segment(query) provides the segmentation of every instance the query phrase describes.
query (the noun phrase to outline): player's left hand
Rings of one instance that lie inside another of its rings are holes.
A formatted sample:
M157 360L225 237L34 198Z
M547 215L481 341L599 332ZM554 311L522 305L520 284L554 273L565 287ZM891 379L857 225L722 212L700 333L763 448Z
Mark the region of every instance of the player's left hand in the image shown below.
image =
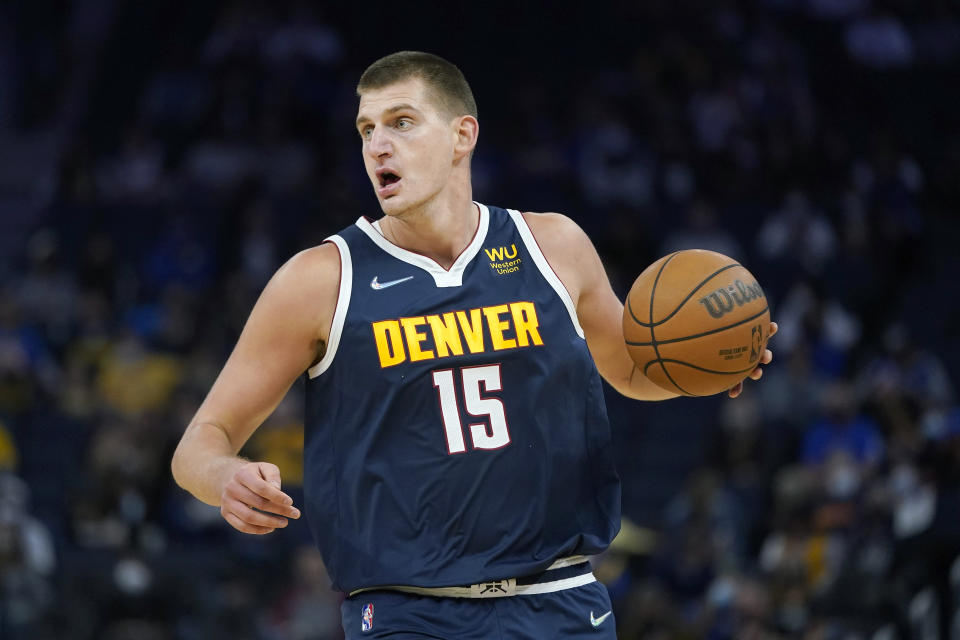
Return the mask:
M756 368L747 375L752 380L759 380L763 374L763 370L760 365L764 365L768 364L772 361L773 355L771 350L767 347L762 355ZM735 398L739 396L743 389L743 380L727 391L730 398ZM778 326L776 322L770 322L770 331L768 337L768 341L778 332Z

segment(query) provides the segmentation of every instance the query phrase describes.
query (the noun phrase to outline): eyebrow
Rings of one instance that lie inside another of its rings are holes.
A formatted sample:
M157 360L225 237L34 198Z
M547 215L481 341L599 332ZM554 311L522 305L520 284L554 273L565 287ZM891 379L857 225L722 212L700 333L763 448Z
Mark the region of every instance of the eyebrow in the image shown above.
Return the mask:
M402 103L386 109L383 113L391 114L399 111L408 110L420 112L415 107L407 103ZM356 121L356 126L359 126L363 123L371 121L367 116L359 116Z

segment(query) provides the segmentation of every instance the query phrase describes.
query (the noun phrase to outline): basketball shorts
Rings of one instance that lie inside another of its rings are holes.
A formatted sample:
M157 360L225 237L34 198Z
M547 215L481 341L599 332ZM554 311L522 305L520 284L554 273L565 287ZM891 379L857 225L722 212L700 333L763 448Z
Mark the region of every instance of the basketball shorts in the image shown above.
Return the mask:
M533 579L521 578L466 586L437 589L422 589L411 587L396 587L355 592L341 606L342 623L346 640L367 640L385 638L392 640L577 640L616 640L615 622L607 589L595 580L586 562L563 569L544 572ZM574 577L556 577L578 572Z

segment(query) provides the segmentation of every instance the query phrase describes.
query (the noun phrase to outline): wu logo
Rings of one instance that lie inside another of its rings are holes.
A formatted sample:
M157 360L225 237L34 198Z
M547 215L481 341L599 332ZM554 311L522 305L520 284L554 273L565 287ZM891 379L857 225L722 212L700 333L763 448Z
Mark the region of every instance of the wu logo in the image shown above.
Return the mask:
M489 259L493 261L501 261L505 259L514 259L517 255L517 250L515 244L511 244L509 249L503 246L489 249L485 248L484 250Z

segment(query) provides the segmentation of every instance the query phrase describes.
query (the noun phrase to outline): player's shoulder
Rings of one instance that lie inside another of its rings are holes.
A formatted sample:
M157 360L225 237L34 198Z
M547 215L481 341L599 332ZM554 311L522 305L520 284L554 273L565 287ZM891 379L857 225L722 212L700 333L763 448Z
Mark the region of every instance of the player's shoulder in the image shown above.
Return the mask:
M278 270L273 279L275 284L284 287L291 287L300 290L304 289L316 292L338 287L339 283L341 257L338 248L332 243L326 242L319 245L300 251L288 259Z
M574 251L589 245L590 241L580 226L568 216L558 212L523 212L523 218L541 247L546 251L552 249L559 252Z
M596 253L589 238L576 222L566 215L554 212L536 213L523 213L524 219L535 239L536 243L546 259L568 291L574 301L579 300L579 293L585 285L589 287L594 270L587 268L594 262Z
M340 256L336 246L331 243L325 243L299 252L291 257L278 269L265 288L258 305L278 321L284 322L287 327L300 326L311 335L318 336L322 342L325 338L336 307L340 283Z
M539 212L523 211L522 215L527 224L544 225L549 226L553 225L558 226L569 226L578 227L574 221L568 216L564 214L556 212Z
M339 265L340 259L339 250L335 244L331 242L324 242L320 244L300 251L289 258L283 268L289 268L295 270L310 270L328 268L331 266Z

